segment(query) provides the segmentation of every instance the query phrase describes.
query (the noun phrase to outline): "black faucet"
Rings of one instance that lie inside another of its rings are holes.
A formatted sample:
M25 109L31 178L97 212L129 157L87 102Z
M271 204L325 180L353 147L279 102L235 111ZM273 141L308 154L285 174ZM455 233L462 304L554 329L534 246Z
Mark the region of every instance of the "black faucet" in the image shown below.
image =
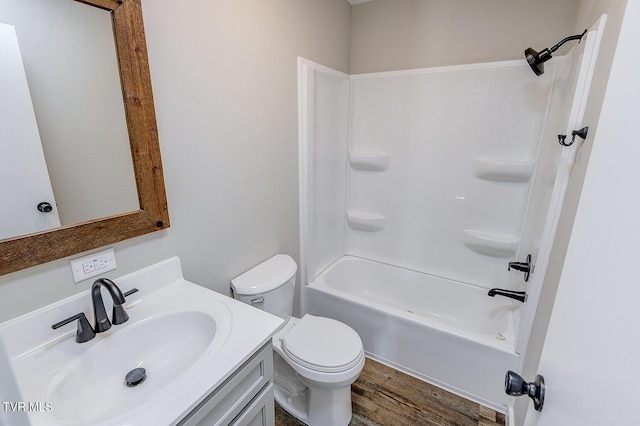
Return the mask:
M52 325L52 329L56 329L77 320L76 342L81 343L87 342L95 337L96 333L101 333L111 328L111 323L107 316L100 290L102 286L106 287L110 293L113 300L113 312L112 316L113 324L121 324L125 322L129 319L128 315L125 311L123 306L126 297L138 291L136 287L123 294L117 286L111 280L103 278L96 281L93 285L91 291L95 322L95 327L91 327L83 311L82 312Z
M488 291L488 296L493 297L496 295L498 295L514 299L524 303L526 299L526 292L522 291L505 290L503 289L494 288Z
M91 291L92 302L95 322L94 329L95 333L100 333L109 330L112 324L107 315L101 293L101 287L104 286L109 292L113 301L112 323L117 325L125 322L129 319L128 315L125 311L123 305L125 302L125 296L113 281L105 278L102 278L95 281L92 286Z

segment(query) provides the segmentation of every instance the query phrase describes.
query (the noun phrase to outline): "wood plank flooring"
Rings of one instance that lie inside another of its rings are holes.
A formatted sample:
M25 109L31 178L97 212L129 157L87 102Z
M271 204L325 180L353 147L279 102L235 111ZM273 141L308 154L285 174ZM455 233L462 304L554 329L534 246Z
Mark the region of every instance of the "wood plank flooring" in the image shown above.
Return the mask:
M367 358L363 371L358 379L352 386L352 396L353 416L349 426L504 426L505 420L504 415L441 389L382 364ZM276 404L276 426L300 426L304 425Z

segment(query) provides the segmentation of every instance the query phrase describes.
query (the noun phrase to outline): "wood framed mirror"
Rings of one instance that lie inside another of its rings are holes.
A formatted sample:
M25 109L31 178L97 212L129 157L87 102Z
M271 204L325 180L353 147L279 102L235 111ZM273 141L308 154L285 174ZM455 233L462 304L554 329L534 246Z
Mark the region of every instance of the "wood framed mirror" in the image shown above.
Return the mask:
M128 131L140 209L133 211L41 232L0 241L0 275L6 274L159 230L169 227L169 219L151 83L141 5L140 0L74 0L82 3L106 10L111 13Z

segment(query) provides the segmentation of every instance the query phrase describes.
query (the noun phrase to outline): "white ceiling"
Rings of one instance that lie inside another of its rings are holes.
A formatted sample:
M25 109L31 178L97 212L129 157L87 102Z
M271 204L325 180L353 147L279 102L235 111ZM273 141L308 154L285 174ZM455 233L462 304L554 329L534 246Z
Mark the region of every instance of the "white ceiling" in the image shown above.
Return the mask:
M347 0L351 5L355 5L367 2L373 0Z

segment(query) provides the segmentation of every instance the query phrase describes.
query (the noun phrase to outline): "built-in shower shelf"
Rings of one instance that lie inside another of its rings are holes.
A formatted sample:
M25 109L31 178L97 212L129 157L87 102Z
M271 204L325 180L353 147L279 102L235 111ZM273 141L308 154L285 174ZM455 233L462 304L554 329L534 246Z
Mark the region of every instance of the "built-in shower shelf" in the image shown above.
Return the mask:
M375 153L349 152L349 162L352 168L357 170L372 171L383 171L388 169L390 164L390 155L386 153Z
M473 171L474 175L485 180L500 182L521 183L529 181L535 169L536 160L522 161L503 160L486 158L474 158Z
M478 253L494 257L503 258L509 258L515 255L520 241L520 237L514 237L509 235L490 233L482 231L468 229L464 231L464 236L463 240L465 246Z
M347 214L347 222L352 229L367 232L374 232L381 231L384 227L386 223L386 217L379 214L349 211Z

